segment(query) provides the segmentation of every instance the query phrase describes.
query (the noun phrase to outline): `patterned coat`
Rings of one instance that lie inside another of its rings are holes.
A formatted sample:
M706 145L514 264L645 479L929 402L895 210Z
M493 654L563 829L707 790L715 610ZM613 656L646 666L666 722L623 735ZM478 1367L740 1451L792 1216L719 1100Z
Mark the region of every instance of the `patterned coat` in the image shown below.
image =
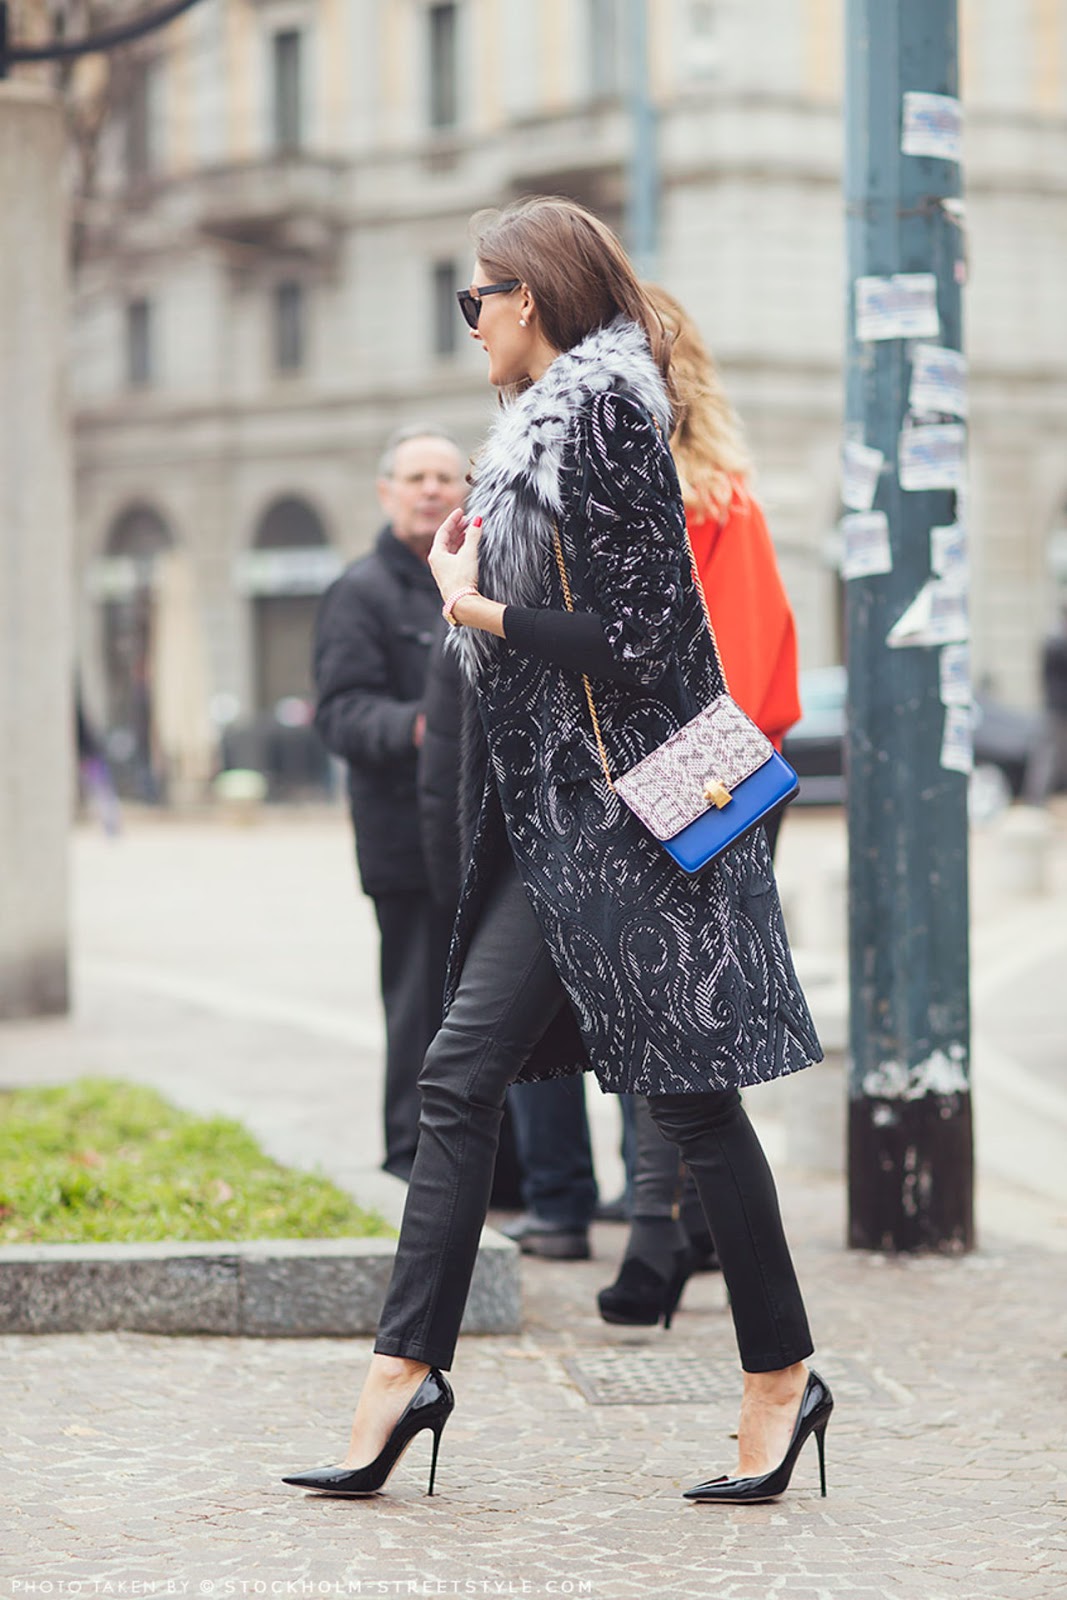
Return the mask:
M797 1070L820 1058L819 1043L791 961L769 854L760 829L695 879L688 879L611 790L604 777L580 675L518 652L487 634L457 627L450 641L475 689L489 759L455 929L446 994L446 1013L495 868L509 847L570 1001L520 1075L526 1081L592 1067L604 1089L661 1095L749 1085ZM629 682L590 680L613 774L625 771L694 715L722 686L690 564L681 497L666 438L671 428L668 401L641 329L620 319L556 359L541 380L500 414L478 463L470 511L483 517L479 581L483 593L505 603L565 607L551 539L558 522L575 609L599 613L611 651L629 669Z

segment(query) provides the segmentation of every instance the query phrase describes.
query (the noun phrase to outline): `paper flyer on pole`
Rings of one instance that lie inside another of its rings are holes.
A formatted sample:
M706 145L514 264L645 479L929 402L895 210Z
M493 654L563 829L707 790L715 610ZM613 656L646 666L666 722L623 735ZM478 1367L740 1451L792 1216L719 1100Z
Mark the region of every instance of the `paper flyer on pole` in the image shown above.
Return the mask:
M871 510L876 492L878 480L885 458L881 451L852 440L846 440L842 447L842 481L841 496L843 504L851 510L866 512Z
M963 481L966 463L966 428L961 424L935 424L915 426L903 429L899 437L898 452L898 474L901 487L908 492L942 488L957 488Z
M921 92L906 92L903 97L901 148L903 154L932 157L957 162L962 160L963 113L960 101L954 97Z
M967 584L969 577L969 544L965 528L956 523L948 526L936 526L930 529L931 570L946 586L960 588Z
M841 576L847 580L885 573L893 569L888 519L883 511L853 513L841 519L840 528L843 540L843 553L841 561Z
M941 333L936 300L937 280L933 273L899 274L890 277L861 276L855 280L855 319L857 340L864 342L899 338L936 339Z
M909 407L913 412L923 414L944 414L967 417L967 360L962 353L947 348L917 343L912 350L912 370L909 394Z
M935 578L928 581L891 629L885 642L892 648L927 647L966 642L969 638L969 620L966 591Z
M973 698L970 669L970 652L968 643L944 645L939 658L939 694L943 705L970 706Z
M973 769L973 714L970 706L946 705L940 756L940 764L943 769L956 771L969 776Z

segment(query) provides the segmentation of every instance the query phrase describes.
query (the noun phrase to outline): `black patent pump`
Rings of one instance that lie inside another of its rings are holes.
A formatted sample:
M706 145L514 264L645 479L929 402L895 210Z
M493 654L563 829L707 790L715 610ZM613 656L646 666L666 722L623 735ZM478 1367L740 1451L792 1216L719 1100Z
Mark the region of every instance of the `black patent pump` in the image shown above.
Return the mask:
M813 1432L817 1441L822 1497L826 1497L825 1451L825 1435L834 1402L828 1386L814 1371L810 1370L790 1443L782 1462L768 1473L746 1478L717 1478L684 1491L684 1498L697 1502L732 1504L757 1503L777 1498L788 1488L794 1467L804 1443Z
M425 1429L433 1430L433 1441L428 1494L433 1495L440 1435L455 1405L453 1390L438 1368L431 1368L394 1426L384 1446L374 1461L360 1468L330 1467L285 1476L282 1481L288 1484L339 1496L364 1497L380 1491L402 1455L416 1435Z

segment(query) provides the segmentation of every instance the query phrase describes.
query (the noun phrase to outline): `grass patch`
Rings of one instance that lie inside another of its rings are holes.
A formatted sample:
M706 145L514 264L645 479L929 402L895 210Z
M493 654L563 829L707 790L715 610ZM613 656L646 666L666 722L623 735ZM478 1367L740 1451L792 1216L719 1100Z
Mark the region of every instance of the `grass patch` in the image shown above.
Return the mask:
M285 1168L267 1156L240 1123L223 1117L202 1119L178 1110L153 1090L116 1080L84 1078L62 1087L0 1093L0 1243L57 1243L245 1240L249 1239L393 1236L395 1231L376 1213L365 1211L326 1178Z

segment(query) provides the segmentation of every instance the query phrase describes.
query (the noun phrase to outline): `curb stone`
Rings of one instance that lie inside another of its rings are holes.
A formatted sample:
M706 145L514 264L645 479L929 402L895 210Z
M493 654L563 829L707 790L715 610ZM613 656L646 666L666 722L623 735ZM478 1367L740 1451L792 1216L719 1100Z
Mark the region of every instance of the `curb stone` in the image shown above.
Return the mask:
M121 1330L161 1334L208 1334L267 1338L365 1335L374 1333L392 1270L396 1239L340 1239L164 1242L137 1244L29 1244L0 1246L0 1333L59 1333ZM482 1234L463 1330L470 1333L517 1333L521 1325L520 1255L512 1242L486 1227ZM359 1198L398 1224L406 1188L397 1180L375 1173L373 1182L360 1185Z

